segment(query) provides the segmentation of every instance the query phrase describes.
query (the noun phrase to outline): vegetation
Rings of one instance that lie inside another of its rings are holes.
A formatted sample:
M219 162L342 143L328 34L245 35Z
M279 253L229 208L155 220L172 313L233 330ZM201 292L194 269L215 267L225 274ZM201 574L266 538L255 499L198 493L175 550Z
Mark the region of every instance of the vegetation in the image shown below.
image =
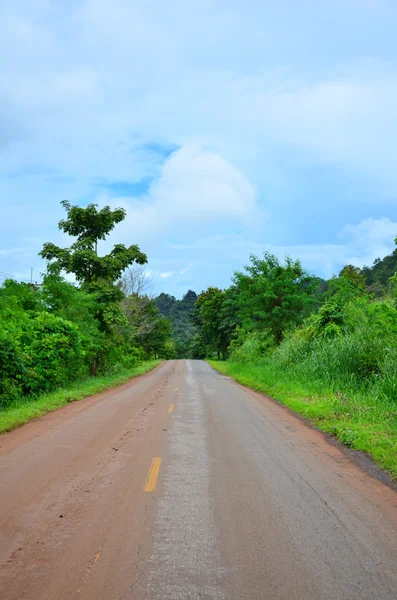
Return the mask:
M59 223L59 229L76 238L69 248L61 248L51 243L45 243L41 254L48 262L42 285L33 285L7 280L0 289L0 411L19 415L12 423L23 422L27 414L38 414L47 404L47 396L43 399L42 395L64 387L71 388L77 382L88 382L90 377L101 377L93 385L84 383L83 388L96 389L102 379L115 381L129 373L138 373L141 364L150 365L158 358L172 358L176 353L171 337L171 321L161 315L154 300L148 297L143 290L131 288L131 283L139 274L139 267L148 261L137 245L126 247L121 244L115 245L109 254L102 256L98 254L98 245L125 216L124 209L111 210L108 206L100 210L92 204L84 208L71 206L66 200L63 204L68 217ZM65 280L64 273L74 278L76 283Z
M260 258L253 256L243 271L234 272L231 286L226 290L210 287L199 295L190 289L180 301L164 293L153 299L147 292L147 280L143 268L148 259L138 246L115 245L107 255L100 255L97 247L125 216L124 209L99 208L92 204L83 209L63 202L67 217L58 224L61 231L75 238L69 247L61 248L52 243L45 243L41 255L48 261L42 284L38 286L7 280L0 289L0 432L55 407L149 368L161 358L217 358L216 367L252 387L271 394L353 448L370 452L375 459L397 477L397 251L363 270L349 264L328 281L311 276L298 261L287 257L283 263L269 252Z
M132 368L118 368L115 373L94 377L63 387L51 392L43 394L37 397L21 397L15 400L4 410L0 411L0 433L6 432L67 404L104 391L108 388L122 384L134 377L141 375L155 368L160 362L160 360L152 360L150 361L144 361Z
M189 290L180 301L174 297L164 293L160 294L156 299L156 304L159 311L162 316L170 320L171 324L171 336L175 349L175 355L177 358L192 357L191 345L194 345L194 341L196 330L192 317L197 298L197 294L193 291Z
M215 367L255 389L268 393L315 422L320 428L334 435L350 447L371 453L378 463L397 477L397 278L389 265L396 265L396 253L361 270L351 265L344 266L339 275L326 282L313 278L303 270L299 262L287 258L283 265L273 256L266 253L262 259L253 256L243 273L235 272L232 286L224 291L210 288L198 297L195 313L197 331L205 345L207 356L220 355L228 362L211 361Z

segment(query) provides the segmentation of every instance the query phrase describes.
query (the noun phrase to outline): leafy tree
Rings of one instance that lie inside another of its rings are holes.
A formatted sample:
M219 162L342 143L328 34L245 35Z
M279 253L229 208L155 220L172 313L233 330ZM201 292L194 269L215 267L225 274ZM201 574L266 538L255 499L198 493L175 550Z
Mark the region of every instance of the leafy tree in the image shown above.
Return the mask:
M225 329L222 309L225 301L225 292L215 287L209 287L206 291L199 295L195 308L194 319L199 329L203 341L209 352L216 352L219 358L225 359L227 350L230 340Z
M391 279L397 271L397 249L395 249L392 254L388 255L382 259L378 258L376 259L371 267L364 266L362 270L367 288L368 292L373 294L377 297L383 297L389 291Z
M245 267L245 272L235 272L233 280L237 293L238 312L243 328L249 331L256 329L260 331L268 330L277 344L281 343L284 333L290 328L302 322L305 309L311 302L311 293L313 286L313 280L303 268L299 260L286 257L284 266L272 253L265 252L262 260L253 255L250 256L251 264Z
M338 278L334 277L329 281L328 290L326 296L341 304L343 304L360 297L366 296L365 277L360 269L351 265L346 265L340 272Z
M207 353L206 346L202 337L201 333L197 332L193 336L189 344L188 352L188 356L194 359L205 359Z
M97 317L99 307L97 301L96 296L87 292L64 280L56 268L50 265L44 277L41 292L42 299L47 311L61 318L77 325L81 336L81 342L84 349L85 359L88 368L95 356L99 355L105 342L105 333L100 330L100 323Z
M161 293L156 299L156 303L159 310L162 315L169 318L172 318L173 309L178 302L175 297L165 293Z
M98 256L98 240L104 240L117 224L127 216L123 208L112 210L107 206L100 210L93 203L84 208L73 206L67 201L62 202L67 214L67 218L59 222L59 229L77 238L75 242L68 248L61 248L49 242L45 243L40 254L49 262L49 269L52 274L63 271L74 275L79 283L81 291L94 295L96 303L95 317L98 321L100 330L106 334L107 338L99 354L93 358L91 365L91 374L95 374L98 364L104 367L107 353L113 353L124 345L120 338L128 324L120 305L124 295L117 282L125 269L134 263L145 264L148 258L142 253L137 245L126 247L122 244L116 244L108 255Z
M121 288L124 293L124 298L122 302L122 307L130 328L130 335L135 345L142 348L145 355L149 356L153 355L168 359L176 357L175 343L170 339L171 331L171 323L170 319L162 316L154 299L149 297L146 293L149 283L143 271L134 267L125 272L121 282Z
M67 219L59 221L58 228L66 233L77 238L70 248L61 248L50 242L44 244L40 255L45 259L62 271L75 276L77 281L91 289L91 284L103 282L114 284L120 277L125 269L133 263L144 264L148 261L146 255L142 253L137 245L126 247L122 244L116 244L108 255L98 257L97 246L99 240L105 240L107 235L112 231L116 224L124 220L126 214L124 209L120 208L112 210L107 206L98 211L96 204L90 204L85 208L70 205L68 201L61 202L67 213Z
M197 294L193 290L188 290L181 300L177 300L168 294L162 293L156 299L157 306L161 314L171 320L171 335L175 345L176 353L177 358L181 358L190 356L190 344L196 332L192 317L197 298Z

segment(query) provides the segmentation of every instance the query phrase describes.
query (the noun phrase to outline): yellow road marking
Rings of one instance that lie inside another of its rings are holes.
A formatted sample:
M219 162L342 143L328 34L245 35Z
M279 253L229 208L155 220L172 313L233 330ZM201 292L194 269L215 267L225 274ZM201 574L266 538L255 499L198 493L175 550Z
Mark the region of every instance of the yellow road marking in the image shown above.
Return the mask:
M172 413L174 408L174 404L170 404L169 411L167 412Z
M78 588L77 587L76 593L81 594L82 590L86 584L89 577L94 566L100 558L100 554L98 551L93 559L92 559L85 572L83 581L82 585Z
M154 457L152 461L148 476L146 482L144 489L144 492L151 492L155 489L160 468L161 462L161 457Z

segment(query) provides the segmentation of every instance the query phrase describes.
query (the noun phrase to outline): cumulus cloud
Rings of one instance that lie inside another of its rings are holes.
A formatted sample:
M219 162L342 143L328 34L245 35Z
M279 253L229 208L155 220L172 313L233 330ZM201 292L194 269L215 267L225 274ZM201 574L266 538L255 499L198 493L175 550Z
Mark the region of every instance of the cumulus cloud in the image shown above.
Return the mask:
M256 226L267 218L266 213L258 207L255 189L241 172L216 153L205 148L200 143L192 142L175 151L166 161L158 177L151 186L146 197L138 199L131 197L111 198L105 194L98 197L99 204L109 203L114 206L123 206L127 211L127 217L114 234L121 238L133 234L146 243L155 236L167 237L171 232L173 236L190 236L198 232L202 235L207 227L214 227L220 221L223 226L232 223L242 227ZM112 236L110 242L116 239Z

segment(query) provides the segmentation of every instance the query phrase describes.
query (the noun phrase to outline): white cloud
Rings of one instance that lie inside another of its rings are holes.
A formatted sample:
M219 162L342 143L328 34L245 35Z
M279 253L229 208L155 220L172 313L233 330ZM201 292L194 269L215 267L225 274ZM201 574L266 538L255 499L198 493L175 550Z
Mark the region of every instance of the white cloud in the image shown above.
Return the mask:
M395 45L396 2L383 1L336 0L332 3L286 0L275 3L254 0L248 9L241 0L160 1L128 0L74 0L70 3L23 0L17 3L3 2L0 11L0 194L2 198L0 236L10 246L9 222L13 223L12 239L24 239L33 228L38 239L29 251L38 251L43 241L56 237L55 224L62 214L58 202L65 198L78 203L93 199L126 207L129 218L115 230L119 242L139 242L144 250L148 249L150 262L164 259L164 264L155 266L157 274L171 268L175 274L186 275L185 263L197 257L182 255L181 245L201 244L200 252L206 252L204 241L219 236L216 248L219 255L225 254L233 237L242 253L259 239L277 243L277 227L260 230L267 217L257 206L269 206L282 217L277 224L285 240L295 226L285 208L282 192L272 198L272 187L289 186L288 159L295 165L315 166L331 165L373 186L373 203L388 197L394 203L397 196L397 171L395 167L395 141L397 137L397 75ZM329 253L334 251L336 262L365 256L356 238L369 233L346 230L338 244L294 247L313 265L328 264L327 271L335 268ZM156 178L146 198L113 198L108 193L97 197L96 179L134 182L148 176ZM181 148L162 165L158 156L145 147L146 142ZM368 257L389 247L381 239L369 241ZM162 256L165 238L169 241L168 251L180 254L174 265ZM359 205L361 190L354 190L352 196ZM384 236L396 235L384 225ZM208 255L206 265L212 267L213 257ZM348 217L340 214L340 228Z
M394 147L397 131L397 86L396 65L378 58L368 61L366 51L350 60L326 62L330 52L325 43L336 44L330 28L319 25L340 18L339 11L343 5L343 25L376 18L391 19L397 14L392 5L384 4L375 10L369 2L357 16L357 1L325 3L305 2L311 15L317 14L319 27L309 38L325 44L317 47L318 56L323 52L325 65L315 72L304 63L298 67L293 59L298 42L303 52L308 41L299 27L303 11L293 2L286 3L288 10L282 11L258 1L252 11L245 10L240 2L229 3L227 10L221 1L190 2L186 5L175 0L166 3L120 0L83 0L73 2L66 8L43 1L32 3L25 0L17 5L5 3L0 24L0 61L4 142L9 148L2 167L5 172L31 164L49 167L75 177L138 178L153 171L152 157L136 156L140 143L154 139L186 146L193 139L211 141L215 153L247 172L255 183L263 179L263 155L274 147L286 146L301 153L300 160L327 162L371 176L395 195L397 187L394 165ZM289 49L293 54L282 61L275 58L271 53Z
M96 199L101 204L110 204L114 206L123 206L127 211L127 218L117 229L117 238L125 239L133 234L141 241L147 241L155 236L157 240L170 234L180 236L189 236L198 232L203 233L207 227L213 227L218 222L227 225L234 223L244 227L249 226L256 227L266 219L266 214L258 208L255 189L242 173L214 152L206 149L199 143L192 142L173 153L165 163L159 176L151 186L146 197L138 200L132 197L111 198L104 194ZM111 236L110 243L116 238Z
M173 272L162 272L161 274L160 272L160 277L164 279L169 277L173 275Z
M245 219L255 207L255 191L243 174L233 167L218 154L204 149L199 143L189 143L180 150L174 153L165 164L160 179L150 192L158 206L166 206L166 210L176 211L174 215L177 219L178 210L182 212L184 218L193 219L221 218Z

